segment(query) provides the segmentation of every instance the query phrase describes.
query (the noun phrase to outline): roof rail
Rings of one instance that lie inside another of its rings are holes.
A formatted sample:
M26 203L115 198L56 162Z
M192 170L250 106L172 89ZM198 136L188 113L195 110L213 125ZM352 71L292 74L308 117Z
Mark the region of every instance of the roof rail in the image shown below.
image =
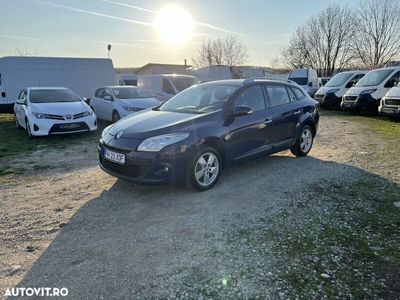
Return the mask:
M244 83L258 82L263 81L269 81L269 80L285 82L290 83L294 83L293 81L288 79L276 77L270 76L266 77L255 77L249 78L244 80Z

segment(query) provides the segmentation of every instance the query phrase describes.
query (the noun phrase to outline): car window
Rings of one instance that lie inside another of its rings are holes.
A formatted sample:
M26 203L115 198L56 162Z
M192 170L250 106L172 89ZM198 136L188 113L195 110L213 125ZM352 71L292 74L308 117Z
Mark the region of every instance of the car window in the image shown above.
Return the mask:
M171 94L175 94L174 90L171 84L168 80L164 78L163 81L163 85L162 89L164 93Z
M104 94L104 89L102 88L100 89L98 89L95 94L95 97L99 98L103 98Z
M359 74L355 76L354 76L352 80L355 84L363 77L364 77L365 74Z
M23 98L24 100L25 90L22 90L18 96L18 99L22 100Z
M298 88L294 87L290 87L290 90L292 90L296 96L298 100L300 100L304 98L305 96L305 94Z
M286 87L288 92L289 96L291 102L295 102L295 101L299 100L292 90L288 87Z
M390 88L396 86L398 84L400 75L400 72L395 73L386 83L385 86L386 88Z
M271 101L271 107L273 107L285 104L290 103L290 100L286 87L281 85L267 85L266 88L268 92L269 97Z
M255 85L257 86L252 86L248 88L247 88L238 95L235 105L238 106L246 106L250 107L253 112L259 111L267 108L266 107L266 106L264 97L261 86Z

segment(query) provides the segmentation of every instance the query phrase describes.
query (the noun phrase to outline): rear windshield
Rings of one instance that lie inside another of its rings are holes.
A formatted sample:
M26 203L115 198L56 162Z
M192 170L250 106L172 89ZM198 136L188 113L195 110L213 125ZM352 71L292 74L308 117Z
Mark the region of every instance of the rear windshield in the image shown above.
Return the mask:
M30 93L30 101L33 103L46 103L67 102L76 102L81 101L80 97L72 91L67 89L59 89L55 90L32 90Z
M348 79L350 79L351 75L352 77L354 73L339 73L334 76L327 82L325 86L328 87L337 87L341 86L346 83Z
M150 96L149 94L141 89L131 87L133 88L114 88L112 89L115 97L119 99L132 99L145 98L149 98Z
M195 78L189 77L170 77L170 79L174 84L177 90L180 92L188 88L196 83L196 82Z
M308 83L308 78L306 77L293 77L289 78L289 79L295 82L300 85L307 85Z

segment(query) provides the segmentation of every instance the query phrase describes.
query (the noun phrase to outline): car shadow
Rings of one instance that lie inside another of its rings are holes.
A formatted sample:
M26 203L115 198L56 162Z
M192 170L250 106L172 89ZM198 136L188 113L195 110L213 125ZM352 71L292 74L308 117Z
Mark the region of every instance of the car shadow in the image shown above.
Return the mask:
M109 189L83 206L62 229L56 238L44 252L18 286L23 287L66 287L69 291L69 299L99 299L136 298L143 290L147 291L146 299L169 298L164 279L172 271L177 272L181 266L191 267L207 264L211 258L208 250L219 245L210 245L210 236L219 234L224 230L234 225L241 225L241 216L248 218L255 218L266 212L272 215L279 212L289 200L288 195L295 194L313 184L323 181L328 182L342 178L354 178L371 175L364 170L348 165L325 161L311 157L296 158L279 154L240 164L225 170L219 183L211 190L204 192L199 192L186 188L165 185L159 186L141 186L119 180Z

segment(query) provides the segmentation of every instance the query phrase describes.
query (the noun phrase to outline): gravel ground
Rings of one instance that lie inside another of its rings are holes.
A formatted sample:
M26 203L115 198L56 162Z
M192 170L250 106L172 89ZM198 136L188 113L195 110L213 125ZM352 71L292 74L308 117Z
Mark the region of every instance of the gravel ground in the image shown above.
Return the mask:
M94 144L68 148L61 152L42 150L17 162L26 169L23 175L10 175L7 182L0 189L0 291L18 284L23 287L68 287L70 299L115 298L147 299L164 298L178 299L259 298L371 298L400 298L399 287L388 278L383 278L378 271L369 276L380 261L372 261L371 266L353 267L359 259L345 261L353 251L336 232L333 236L324 233L340 228L349 236L368 237L375 252L391 251L396 243L382 246L382 241L373 232L369 235L355 219L365 217L356 212L380 210L378 184L387 191L397 190L400 177L387 161L375 162L368 159L368 152L388 146L358 124L332 116L325 116L321 119L320 130L310 157L296 158L285 152L239 165L225 170L218 185L208 192L200 193L187 189L168 186L138 186L115 179L103 173L97 166L97 156ZM38 163L43 163L46 167L39 170L34 168ZM386 261L394 260L398 259L385 253ZM399 270L393 269L387 275L395 274ZM393 229L398 232L400 220ZM364 193L371 187L366 198ZM375 281L368 285L368 279Z

